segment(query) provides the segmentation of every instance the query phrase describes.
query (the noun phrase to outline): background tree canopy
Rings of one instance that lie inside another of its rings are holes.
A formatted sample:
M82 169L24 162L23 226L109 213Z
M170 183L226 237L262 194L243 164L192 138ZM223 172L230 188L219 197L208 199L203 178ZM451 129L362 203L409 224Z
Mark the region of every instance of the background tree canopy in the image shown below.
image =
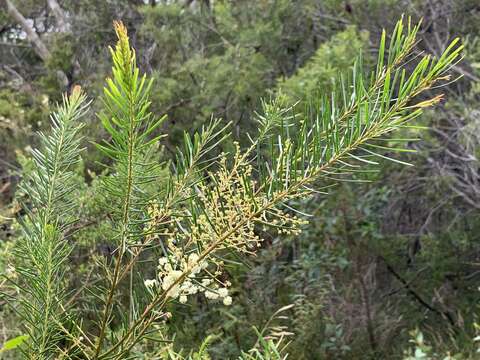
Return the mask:
M167 320L169 336L176 336L172 352L199 349L208 334L208 355L213 359L235 359L258 341L254 327L262 330L279 308L285 317L271 333L286 335L290 359L442 359L449 353L457 359L475 359L478 355L480 258L480 5L478 0L182 0L0 0L0 272L8 276L21 233L22 203L30 194L19 183L35 173L37 165L27 154L42 143L34 133L50 129L49 115L63 96L79 84L93 104L82 122L87 149L71 174L74 196L79 204L71 240L77 245L69 255L65 284L88 316L93 299L83 288L102 281L94 259L112 257L111 230L105 223L104 202L98 198L102 185L101 178L114 161L91 145L115 140L115 132L109 132L99 120L106 111L101 98L106 77L112 76L109 46L117 41L112 22L121 19L129 30L130 43L136 50L138 67L155 81L150 94L150 110L156 118L167 117L152 133L167 134L149 156L164 165L173 162L184 141L184 131L191 135L218 117L221 126L231 123L233 136L211 150L218 155L235 152L238 143L247 147L269 100L307 112L318 98L331 92L353 68L375 69L383 27L389 35L402 13L422 22L413 51L419 59L425 52L439 58L454 38L461 37L464 58L450 69L451 80L442 90L446 97L439 106L426 110L413 127L384 138L383 157L374 159L379 165L329 189L329 196L298 200L297 207L309 215L310 224L300 235L257 229L265 240L254 258L239 256L223 265L224 281L231 282L232 306L212 306L203 297L187 304L169 304L175 316ZM5 305L18 295L0 279L0 327L0 347L23 332L14 309ZM149 170L167 183L169 165ZM143 359L153 358L151 344L146 344ZM419 101L430 99L430 89ZM4 353L15 359L15 350ZM414 70L414 62L404 68ZM390 150L401 147L401 154ZM356 62L359 52L363 62Z

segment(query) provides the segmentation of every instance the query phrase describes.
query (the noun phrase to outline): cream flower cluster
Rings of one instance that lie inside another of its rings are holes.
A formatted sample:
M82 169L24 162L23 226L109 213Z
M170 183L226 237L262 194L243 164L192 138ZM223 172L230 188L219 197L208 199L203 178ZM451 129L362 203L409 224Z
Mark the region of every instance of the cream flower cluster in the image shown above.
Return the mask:
M301 218L269 205L269 199L264 192L258 191L256 182L252 177L252 166L241 155L238 148L232 166L227 166L225 157L219 161L220 169L214 173L210 174L213 184L199 184L197 193L203 205L203 211L190 226L191 230L190 236L203 247L207 247L214 239L218 239L223 234L228 234L219 245L218 248L227 248L234 249L240 252L253 254L263 241L257 234L254 226L258 224L272 226L277 230L279 234L297 235L301 232L300 228L307 222Z
M181 256L178 251L176 254L165 257L161 257L158 262L158 279L149 279L144 282L146 287L155 291L163 291L167 292L167 296L178 301L183 304L188 301L188 296L203 293L206 298L212 300L222 300L224 305L231 305L232 301L228 288L231 284L230 282L222 283L214 277L220 274L219 270L212 274L207 270L208 264L205 260L201 261L196 253L192 253L187 256Z
M166 217L158 204L152 203L148 211L148 215L152 221L147 224L146 232L152 234L162 225L166 225L164 243L167 247L168 255L159 259L158 270L158 279L145 280L145 286L152 291L165 291L169 298L176 299L181 303L186 303L190 295L202 293L207 299L221 301L226 305L233 303L228 288L231 284L220 281L223 265L214 254L220 250L233 249L242 253L254 254L263 241L257 234L258 225L274 227L279 234L298 235L305 221L279 208L276 208L264 191L260 191L252 175L252 166L246 158L246 154L242 155L237 143L237 151L232 162L227 164L227 157L224 155L219 158L217 171L209 174L209 180L197 183L191 190L196 197L196 204L201 210L194 213L190 207L181 204ZM296 194L282 197L293 200ZM152 235L154 239L160 239L159 235Z

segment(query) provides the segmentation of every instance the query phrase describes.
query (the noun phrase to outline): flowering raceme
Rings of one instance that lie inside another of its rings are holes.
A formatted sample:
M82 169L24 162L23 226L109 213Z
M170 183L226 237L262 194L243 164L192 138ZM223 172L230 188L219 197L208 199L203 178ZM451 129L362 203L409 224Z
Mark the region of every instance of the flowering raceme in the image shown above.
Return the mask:
M198 293L204 293L207 299L216 300L223 300L224 305L231 305L232 299L229 295L229 291L227 287L231 286L230 282L223 283L214 277L221 272L217 271L213 274L207 270L208 264L206 261L199 261L199 257L196 253L192 253L185 257L181 256L180 252L177 252L178 257L174 254L167 257L161 257L158 262L158 279L151 279L145 280L145 286L156 291L163 291L167 292L167 297L178 300L182 304L186 303L189 295L194 295ZM179 281L184 273L188 273L188 275L183 281Z
M218 162L219 168L208 174L209 181L198 183L193 190L197 200L195 208L188 209L184 206L169 215L168 230L165 237L154 235L162 231L155 228L165 225L161 208L157 203L151 203L148 213L151 220L146 226L147 240L154 238L164 243L167 254L158 260L157 279L145 280L145 286L150 289L167 292L166 296L186 304L189 295L203 293L206 298L212 300L222 300L223 304L228 306L233 302L229 292L230 282L220 280L224 263L217 258L212 250L218 251L230 249L243 253L252 254L261 246L262 239L257 235L256 225L275 227L279 233L298 235L301 227L306 221L269 205L269 198L260 191L252 177L252 167L248 158L248 152L242 154L237 143L236 150L231 166L227 164L227 154L221 154Z

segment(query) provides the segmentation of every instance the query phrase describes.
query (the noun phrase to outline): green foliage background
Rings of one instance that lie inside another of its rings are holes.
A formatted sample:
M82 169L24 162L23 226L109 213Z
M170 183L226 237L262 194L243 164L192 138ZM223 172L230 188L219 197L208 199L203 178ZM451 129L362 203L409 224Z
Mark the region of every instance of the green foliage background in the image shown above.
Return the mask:
M230 308L212 307L201 299L186 306L177 305L169 327L184 350L198 349L207 334L213 336L207 350L213 359L234 358L257 341L252 325L260 329L278 308L295 303L285 323L293 334L289 350L291 359L399 359L410 355L411 331L419 327L426 339L415 333L415 346L433 359L449 351L466 359L475 359L479 292L480 232L480 197L479 170L480 136L480 7L477 0L408 1L404 0L334 1L309 0L181 1L96 1L84 0L60 2L71 24L71 33L50 31L56 20L43 1L13 1L26 18L38 20L37 30L53 56L44 63L20 34L19 28L9 15L0 11L0 262L0 271L9 272L7 265L21 231L16 220L21 214L18 205L24 195L17 187L20 179L29 177L32 166L26 157L27 149L38 145L33 133L48 126L48 114L66 89L77 83L94 99L100 94L110 66L106 45L114 42L111 20L122 19L129 29L140 67L155 78L151 108L156 116L168 115L160 130L168 134L157 154L168 163L181 141L184 129L191 133L216 116L232 122L237 139L246 143L246 132L257 126L252 119L261 106L261 99L281 95L285 103L305 105L319 93L328 93L340 73L352 67L357 53L361 51L367 65L375 57L382 27L391 28L402 12L424 20L417 51L440 54L448 40L460 35L466 47L464 60L454 68L453 76L463 77L444 89L448 100L440 107L425 114L419 122L428 129L408 132L412 141L402 145L416 154L404 153L401 159L415 165L409 168L386 160L378 171L357 179L368 183L341 183L329 197L304 202L300 207L313 216L311 226L300 236L265 234L266 241L256 258L241 259L225 268L233 283L234 303ZM100 155L88 145L85 161L77 165L73 179L80 208L78 229L73 238L78 245L70 256L68 285L72 290L81 288L84 283L98 281L91 260L110 252L112 229L99 221L102 205L97 200L103 168L98 165ZM13 314L0 299L0 345L21 333ZM96 141L109 138L94 115L102 106L96 101L85 125L86 136ZM67 75L69 82L63 89L56 76L58 69ZM144 346L145 359L154 350Z

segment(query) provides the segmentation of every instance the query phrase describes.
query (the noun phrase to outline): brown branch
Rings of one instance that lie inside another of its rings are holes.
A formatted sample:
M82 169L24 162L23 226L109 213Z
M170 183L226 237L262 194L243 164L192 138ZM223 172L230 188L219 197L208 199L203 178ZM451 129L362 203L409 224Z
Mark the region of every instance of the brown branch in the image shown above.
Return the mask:
M50 55L50 53L36 32L33 28L28 22L26 18L20 13L13 3L9 0L4 0L6 4L7 9L7 13L20 25L22 29L26 34L28 41L32 44L36 54L44 61L46 61Z
M22 15L11 1L12 0L4 0L7 9L7 13L20 25L22 29L26 34L28 40L33 46L35 52L45 63L51 55L49 51L32 26L28 22L26 18ZM60 70L56 71L58 82L65 87L67 87L69 83L68 79L65 73Z
M425 300L412 288L410 283L405 280L387 261L384 257L380 255L379 259L383 261L386 266L387 270L401 283L402 283L407 292L411 296L424 307L430 311L439 315L443 318L446 318L451 325L455 328L455 323L451 315L447 312L436 309Z

